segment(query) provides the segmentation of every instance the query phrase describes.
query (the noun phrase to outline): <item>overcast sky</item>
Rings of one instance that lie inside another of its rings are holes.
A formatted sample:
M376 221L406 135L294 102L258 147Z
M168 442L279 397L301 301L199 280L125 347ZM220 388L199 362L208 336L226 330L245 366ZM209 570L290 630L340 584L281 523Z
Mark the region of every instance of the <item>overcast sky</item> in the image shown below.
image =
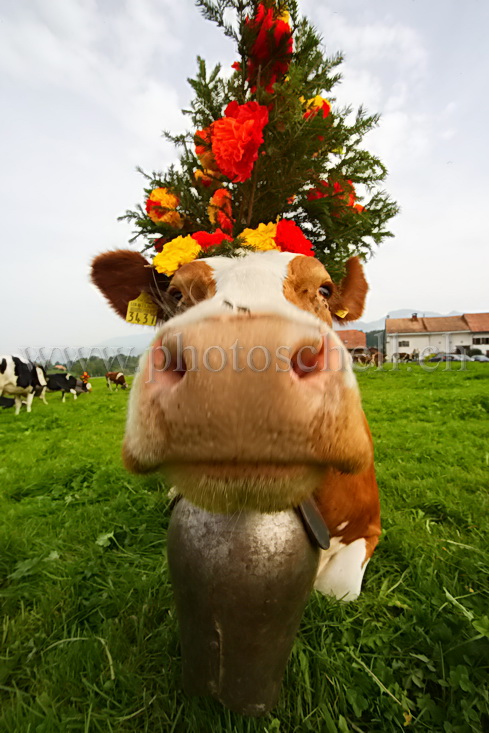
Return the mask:
M131 228L116 218L141 199L143 180L135 171L136 164L150 170L165 168L174 158L174 150L160 138L162 128L181 131L189 124L179 111L189 103L190 91L185 79L194 73L197 54L228 67L236 58L232 45L213 24L203 20L190 0L0 0L0 206L1 218L0 351L33 345L94 345L106 339L141 332L114 316L88 281L89 260L100 251L127 246ZM396 237L383 245L365 267L371 287L364 320L374 320L398 308L471 312L489 311L489 260L487 214L489 154L488 147L489 2L481 0L340 0L306 0L300 7L322 33L328 53L344 51L343 82L335 94L341 103L366 104L369 111L382 113L381 126L370 135L369 148L378 153L391 171L385 187L401 205L401 213L391 224Z

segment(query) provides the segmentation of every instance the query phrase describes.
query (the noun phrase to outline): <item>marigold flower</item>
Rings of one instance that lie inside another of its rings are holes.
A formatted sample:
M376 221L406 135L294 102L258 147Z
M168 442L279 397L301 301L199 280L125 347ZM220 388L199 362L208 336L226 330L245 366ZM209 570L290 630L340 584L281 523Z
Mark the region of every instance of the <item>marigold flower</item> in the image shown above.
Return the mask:
M193 172L194 180L197 185L201 185L207 188L219 187L221 185L219 181L216 177L216 172L211 170L204 170L198 169Z
M212 151L219 170L234 182L244 182L250 178L254 164L258 157L258 151L263 142L263 130L267 123L269 117L267 108L254 101L241 105L234 101L227 105L225 112L225 117L212 123Z
M301 229L293 220L286 219L282 219L277 223L275 241L277 246L281 251L288 252L310 256L314 256L314 252L311 241L305 236Z
M210 221L213 225L218 225L224 232L231 233L234 222L232 218L232 213L231 194L228 189L220 188L213 195L210 200L208 208L208 214Z
M196 154L203 168L209 172L213 172L217 170L217 166L211 146L211 126L202 130L196 131L194 138Z
M225 241L232 241L232 237L225 233L220 229L216 229L215 233L211 233L203 231L193 232L192 237L201 247L204 251L208 248L221 245Z
M277 228L277 224L271 222L267 224L262 223L255 229L247 228L239 235L246 245L256 250L265 251L276 249L278 248L275 239Z
M195 260L201 251L201 247L192 236L179 236L164 245L162 251L155 256L153 260L153 265L158 272L170 276L174 274L182 265Z
M310 99L305 102L306 110L303 116L307 119L315 117L320 111L324 119L330 114L331 110L331 105L329 101L319 95L317 95ZM305 101L302 97L301 101Z
M155 223L166 223L173 227L178 229L183 226L183 219L176 209L179 204L179 198L164 187L153 189L146 201L146 211L151 220Z

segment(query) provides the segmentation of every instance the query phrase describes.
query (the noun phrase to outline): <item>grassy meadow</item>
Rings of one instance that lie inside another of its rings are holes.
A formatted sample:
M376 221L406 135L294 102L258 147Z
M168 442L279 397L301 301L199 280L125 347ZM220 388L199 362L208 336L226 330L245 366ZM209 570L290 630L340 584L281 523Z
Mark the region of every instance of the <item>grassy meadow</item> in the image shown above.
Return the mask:
M488 580L489 364L439 364L432 373L417 366L364 370L358 376L375 443L385 531L366 573L363 594L357 602L347 605L314 593L307 607L286 673L280 702L273 713L261 719L247 719L227 711L209 698L187 698L181 690L178 634L165 557L165 536L170 512L164 483L159 476L133 477L124 471L119 458L128 394L107 391L104 380L93 379L94 393L61 403L60 393L48 395L48 406L35 399L31 415L0 410L0 733L102 732L231 733L312 731L325 733L412 731L459 733L489 731L489 584Z

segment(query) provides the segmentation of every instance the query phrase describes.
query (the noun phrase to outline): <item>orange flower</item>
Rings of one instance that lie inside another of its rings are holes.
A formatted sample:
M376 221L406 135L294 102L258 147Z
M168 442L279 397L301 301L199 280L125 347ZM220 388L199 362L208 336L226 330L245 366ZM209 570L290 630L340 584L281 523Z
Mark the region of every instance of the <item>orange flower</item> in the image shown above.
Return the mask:
M155 224L165 223L179 230L183 225L183 219L176 209L179 204L179 198L164 187L153 189L146 201L146 210L149 217Z
M209 219L213 225L218 225L222 231L231 234L234 222L232 218L232 213L231 194L226 188L220 188L215 192L210 200L208 208L208 213Z
M268 109L254 101L241 105L234 101L227 106L225 113L225 117L212 123L212 150L219 170L234 182L244 182L250 178L254 164L258 157L258 151L263 141L263 130L268 122Z

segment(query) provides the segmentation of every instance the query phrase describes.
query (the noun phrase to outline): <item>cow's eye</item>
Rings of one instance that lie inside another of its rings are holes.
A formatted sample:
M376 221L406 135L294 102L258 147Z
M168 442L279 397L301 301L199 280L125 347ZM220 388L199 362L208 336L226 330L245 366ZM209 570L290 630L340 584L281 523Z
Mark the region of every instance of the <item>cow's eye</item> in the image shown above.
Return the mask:
M175 300L179 302L183 299L183 294L180 290L176 289L172 289L168 291L170 296Z
M332 288L328 285L322 285L319 289L318 291L321 296L326 299L330 298L332 294Z

